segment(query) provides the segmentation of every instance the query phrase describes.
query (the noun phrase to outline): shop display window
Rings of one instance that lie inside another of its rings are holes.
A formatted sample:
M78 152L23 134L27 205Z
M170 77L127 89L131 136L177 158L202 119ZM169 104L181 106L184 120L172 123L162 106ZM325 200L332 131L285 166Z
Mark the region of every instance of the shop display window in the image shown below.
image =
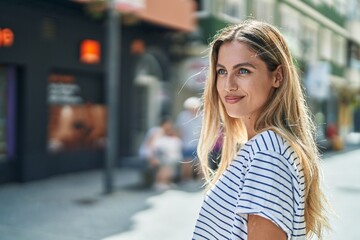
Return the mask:
M10 160L14 157L15 153L15 123L16 125L15 116L16 109L15 105L16 97L16 84L15 68L11 66L0 65L0 162Z
M105 147L106 129L106 108L103 102L103 83L99 77L90 75L53 73L48 77L48 105L49 109L48 122L48 151L52 153L97 149L101 149Z

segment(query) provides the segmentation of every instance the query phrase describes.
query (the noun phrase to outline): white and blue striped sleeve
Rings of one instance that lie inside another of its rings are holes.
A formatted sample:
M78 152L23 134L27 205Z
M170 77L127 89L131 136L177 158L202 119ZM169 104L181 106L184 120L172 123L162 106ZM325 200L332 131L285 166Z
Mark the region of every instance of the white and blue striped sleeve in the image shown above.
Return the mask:
M248 168L244 177L244 183L241 190L239 192L239 197L235 212L246 219L247 219L248 214L255 214L261 216L270 220L283 230L287 235L288 239L291 239L296 201L294 194L293 174L290 166L285 158L277 152L269 151L261 151L256 153L251 160Z

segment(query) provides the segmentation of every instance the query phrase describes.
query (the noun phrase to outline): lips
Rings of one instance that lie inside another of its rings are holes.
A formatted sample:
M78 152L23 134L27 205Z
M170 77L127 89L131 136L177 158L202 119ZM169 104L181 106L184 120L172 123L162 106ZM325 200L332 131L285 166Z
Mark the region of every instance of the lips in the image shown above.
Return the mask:
M238 102L244 98L244 96L225 96L225 102L231 104L233 104Z

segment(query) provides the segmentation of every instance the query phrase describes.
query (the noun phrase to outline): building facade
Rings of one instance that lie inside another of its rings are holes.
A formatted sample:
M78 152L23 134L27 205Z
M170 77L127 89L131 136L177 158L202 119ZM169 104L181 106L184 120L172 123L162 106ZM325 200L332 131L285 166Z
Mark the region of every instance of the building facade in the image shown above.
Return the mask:
M106 15L104 11L103 1L88 5L72 1L46 1L42 0L26 1L0 1L0 183L12 181L29 181L59 174L98 168L104 166L104 150L106 146L107 117L106 90ZM138 143L146 130L157 123L162 114L167 114L171 109L169 105L172 91L171 84L173 80L172 62L178 61L179 56L171 50L174 43L174 34L184 35L195 27L195 22L191 15L193 10L191 1L177 1L170 6L165 6L168 10L167 15L157 14L158 8L152 9L161 1L153 0L140 5L136 11L127 5L118 6L121 13L121 37L119 41L120 51L118 100L119 104L118 128L119 146L117 153L119 162L125 156L134 154ZM181 22L175 12L187 17Z

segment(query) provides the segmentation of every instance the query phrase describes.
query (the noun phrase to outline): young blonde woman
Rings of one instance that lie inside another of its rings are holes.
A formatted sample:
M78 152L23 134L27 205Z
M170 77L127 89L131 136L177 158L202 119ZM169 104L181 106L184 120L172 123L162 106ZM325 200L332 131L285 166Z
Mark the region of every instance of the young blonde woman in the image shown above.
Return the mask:
M204 175L208 181L209 187L194 230L193 239L237 239L260 240L305 239L313 234L321 238L323 231L328 225L325 208L325 198L320 188L319 157L313 134L315 130L308 111L294 63L284 38L276 28L266 23L253 20L226 27L217 34L210 46L210 65L203 98L203 123L198 148L198 156L201 162ZM208 167L208 157L215 143L220 128L224 134L221 162L216 172L211 172Z

